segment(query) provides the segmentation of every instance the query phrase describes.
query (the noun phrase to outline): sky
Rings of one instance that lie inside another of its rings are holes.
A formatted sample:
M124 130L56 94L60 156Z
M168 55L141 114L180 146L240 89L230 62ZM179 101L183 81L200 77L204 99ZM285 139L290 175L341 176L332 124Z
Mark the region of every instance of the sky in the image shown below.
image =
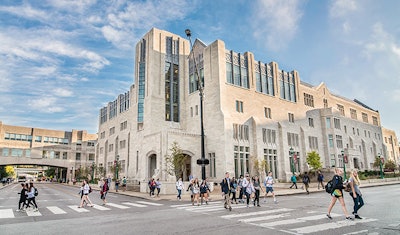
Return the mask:
M225 42L226 48L241 53L249 51L255 55L255 59L267 63L275 60L284 71L298 70L302 81L317 86L323 81L332 93L351 99L357 99L380 113L382 126L395 131L400 135L400 33L400 1L392 0L251 0L129 0L1 0L0 5L0 120L3 124L69 131L73 130L86 130L90 133L97 133L99 110L122 93L126 92L134 82L134 64L135 46L142 36L155 27L185 37L184 29L191 28L193 39L198 38L208 45L218 39Z

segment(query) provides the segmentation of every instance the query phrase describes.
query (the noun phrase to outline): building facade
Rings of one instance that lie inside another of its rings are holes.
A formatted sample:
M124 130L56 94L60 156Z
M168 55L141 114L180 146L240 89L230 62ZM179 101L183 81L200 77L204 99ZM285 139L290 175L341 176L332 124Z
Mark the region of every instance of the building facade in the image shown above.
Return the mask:
M5 125L0 120L0 165L26 165L49 166L60 168L58 174L60 179L67 181L75 178L75 171L84 167L91 167L95 159L95 146L97 142L97 134L89 134L85 131L76 130L68 131L52 130L19 126Z
M207 46L199 40L195 40L191 53L190 42L179 35L153 28L137 43L135 62L135 83L127 93L123 94L100 110L99 121L99 139L97 149L96 162L100 165L110 167L117 158L121 162L122 174L133 180L144 182L153 177L168 182L175 182L175 177L167 174L165 156L169 155L172 144L176 142L188 158L183 178L187 180L189 174L201 179L201 167L195 164L201 154L200 121L199 76L204 85L204 123L206 158L210 161L206 175L210 180L219 181L226 171L237 177L246 172L253 174L260 173L256 168L263 159L267 164L267 170L271 170L276 178L282 181L288 181L293 170L298 173L310 170L305 158L309 152L316 151L321 157L324 168L343 167L343 159L347 159L346 168L371 169L377 154L383 152L384 146L379 112L356 100L351 100L331 93L324 83L314 86L301 81L298 71L283 71L276 62L268 63L256 60L251 52L238 53L226 48L224 42L219 39Z
M396 133L392 130L387 129L382 127L384 143L385 145L385 150L384 155L387 156L387 160L391 160L395 162L398 167L400 163L400 151L399 142L397 138Z

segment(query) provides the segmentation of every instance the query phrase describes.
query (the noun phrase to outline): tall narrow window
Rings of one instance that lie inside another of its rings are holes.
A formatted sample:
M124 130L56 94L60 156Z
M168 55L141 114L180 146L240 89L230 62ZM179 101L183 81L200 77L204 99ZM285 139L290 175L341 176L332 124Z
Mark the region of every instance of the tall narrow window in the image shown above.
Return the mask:
M294 114L292 113L288 113L288 116L289 122L294 123Z
M166 50L165 73L165 120L168 121L179 122L179 118L180 114L179 109L179 62L178 57L179 49L179 43L177 40L173 40L172 37L166 37Z
M243 113L243 102L241 101L236 100L236 111L242 113Z
M264 114L266 118L271 119L272 118L271 113L271 108L265 107L264 108Z
M137 121L141 124L144 120L144 108L145 88L145 75L146 65L145 61L146 55L146 41L147 40L143 39L140 46L140 54L138 64L139 62L139 69L138 74L139 72L138 81L138 112Z

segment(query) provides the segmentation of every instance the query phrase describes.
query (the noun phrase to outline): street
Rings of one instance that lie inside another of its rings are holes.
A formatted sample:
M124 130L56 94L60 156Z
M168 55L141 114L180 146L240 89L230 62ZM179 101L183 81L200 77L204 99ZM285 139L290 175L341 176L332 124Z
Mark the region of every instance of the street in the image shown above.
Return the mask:
M400 195L399 184L366 188L362 188L365 205L358 211L363 220L345 221L338 201L331 214L334 220L326 219L326 213L331 197L323 191L307 195L301 194L286 196L279 196L277 205L273 203L272 198L268 197L266 204L261 198L261 207L253 207L247 208L245 204L234 204L231 212L223 208L221 195L212 195L213 200L207 205L193 206L187 201L151 200L111 193L107 197L108 205L102 206L98 191L93 191L90 195L94 207L78 208L80 198L77 188L60 184L38 183L39 195L37 199L39 211L16 212L20 188L20 184L14 184L0 190L0 234L75 234L192 234L196 233L211 234L254 234L258 233L281 234L400 234L400 207L397 202ZM353 202L346 192L345 198L347 209L351 214Z

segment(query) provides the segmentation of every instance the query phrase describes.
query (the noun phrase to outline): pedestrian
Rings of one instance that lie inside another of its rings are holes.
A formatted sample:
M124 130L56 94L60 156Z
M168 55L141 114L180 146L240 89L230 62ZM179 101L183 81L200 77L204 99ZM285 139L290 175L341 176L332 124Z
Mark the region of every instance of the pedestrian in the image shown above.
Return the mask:
M149 179L148 187L149 186L150 193L150 197L154 196L154 192L156 187L155 179L153 177L150 181Z
M200 190L201 204L203 204L203 197L204 199L206 204L208 204L208 194L210 190L206 180L203 180L200 186Z
M93 205L88 196L90 191L90 187L86 180L83 181L83 186L81 188L82 193L83 193L80 204L78 208L82 208L85 201L87 203L85 204L90 204L91 207L93 207Z
M293 173L292 177L291 175L291 179L292 185L290 187L291 189L294 185L296 189L298 188L297 185L297 178L295 174Z
M246 180L243 181L243 185L245 189L246 200L247 204L247 208L249 208L250 197L251 198L253 194L254 192L255 194L255 189L249 175L246 175Z
M236 196L237 186L238 188L237 184L238 185L237 181L235 177L232 177L231 186L230 185L231 189L231 191L232 197L231 199L232 203L236 202L234 203L238 204Z
M230 194L230 185L231 179L229 177L229 172L226 172L225 174L225 178L223 178L220 184L222 193L222 195L224 198L224 205L225 209L229 209L230 212L232 209L230 201L229 192Z
M303 179L302 179L305 189L307 193L308 195L309 193L309 187L310 179L308 175L308 172L305 172L303 176Z
M108 188L111 188L111 183L112 181L111 176L108 176L107 180Z
M243 188L243 184L244 176L242 175L241 174L238 180L238 186L239 196L238 198L240 203L244 203L243 198L244 191Z
M332 198L329 206L328 209L327 218L332 219L331 214L330 216L331 211L337 200L339 200L340 203L345 216L346 220L354 220L348 214L343 196L343 188L344 190L343 181L342 175L344 171L340 168L336 168L335 170L335 174L332 180L333 184L333 191L331 194Z
M117 193L118 191L120 182L119 179L116 179L115 182L115 189Z
M360 180L358 174L358 170L354 168L349 179L349 183L351 188L350 195L353 199L354 203L353 211L352 213L356 219L363 219L358 215L358 211L364 204L364 203L361 192L359 187L360 185Z
M26 185L23 183L21 183L22 188L20 193L17 194L20 194L20 197L18 205L18 209L16 210L17 212L22 210L23 212L24 210L24 206L26 205L27 195L26 196L27 189ZM21 205L22 203L22 207Z
M85 184L86 183L82 182L82 187L81 185L79 192L77 193L81 195L80 196L81 200L82 200L84 193L83 188ZM85 200L82 202L87 204L87 201Z
M103 185L102 183L100 194L101 194L101 198L103 201L103 205L106 205L107 201L106 202L106 197L109 190L108 181L108 179L104 179L103 181Z
M194 205L194 201L196 200L197 204L198 207L199 205L199 200L200 190L200 186L198 178L195 178L192 185L193 197L192 205Z
M255 198L253 202L253 204L255 207L257 202L257 206L260 207L260 190L262 190L261 184L258 176L254 176L253 185L253 186L255 190Z
M176 187L178 195L177 194L177 198L180 202L181 198L181 195L182 191L184 188L183 181L182 183L182 178L179 178L177 182L176 183Z
M189 183L188 187L186 191L189 191L190 189L190 193L192 205L193 205L194 201L193 187L194 181L193 179L189 181Z
M317 178L318 182L318 189L320 189L320 184L323 190L324 189L324 185L323 183L324 179L324 175L322 174L320 170L318 170L318 174Z
M127 191L126 190L127 184L127 180L125 176L124 176L122 180L122 184L123 192Z
M273 186L274 182L275 184L272 174L271 170L270 172L269 170L268 174L265 179L264 184L264 185L266 189L264 197L264 202L266 202L266 198L267 198L269 191L272 194L274 203L278 203L277 202L274 191Z
M158 177L157 180L155 182L155 186L157 190L157 196L158 198L160 193L161 187L161 183Z
M30 182L29 185L29 187L27 191L27 197L26 210L31 204L36 207L34 209L35 212L38 211L38 207L35 200L36 195L35 194L37 193L35 193L37 189L36 190L33 184L33 182Z

